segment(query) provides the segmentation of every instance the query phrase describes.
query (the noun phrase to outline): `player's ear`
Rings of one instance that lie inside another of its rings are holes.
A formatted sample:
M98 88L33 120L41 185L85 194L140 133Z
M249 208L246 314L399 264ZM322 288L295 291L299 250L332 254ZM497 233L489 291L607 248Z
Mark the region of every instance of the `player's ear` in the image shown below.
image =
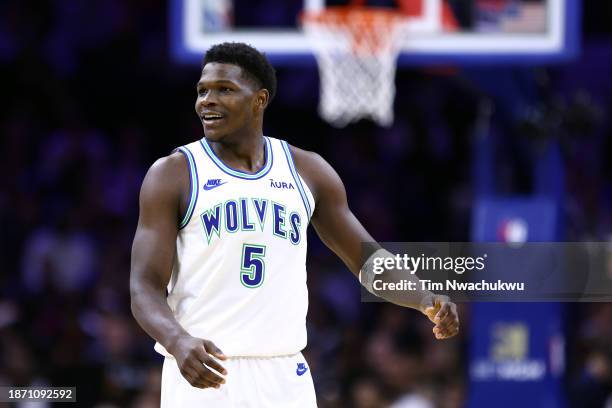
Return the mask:
M257 93L255 101L257 108L263 110L267 107L268 103L269 103L270 95L268 90L264 88L261 88Z

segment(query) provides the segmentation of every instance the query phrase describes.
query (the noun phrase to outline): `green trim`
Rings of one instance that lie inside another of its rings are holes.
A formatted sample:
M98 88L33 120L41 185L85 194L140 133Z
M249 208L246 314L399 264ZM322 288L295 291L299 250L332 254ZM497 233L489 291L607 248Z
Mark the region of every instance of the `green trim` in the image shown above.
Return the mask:
M291 153L287 143L285 141L281 141L282 146L285 154L290 171L297 186L300 195L306 210L306 214L309 220L312 216L312 212L309 201L301 182L299 174L296 169L294 163L293 157Z
M248 180L256 180L265 176L270 170L273 164L273 150L271 146L271 143L268 138L264 135L265 155L266 163L258 172L253 174L233 169L223 163L216 155L205 138L200 139L200 143L206 153L215 164L225 173L231 176Z
M251 231L255 231L255 224L252 222L248 224L249 210L248 204L249 200L247 197L240 197L238 200L239 206L240 218L240 222L239 226L240 230L246 232ZM242 214L242 202L246 203L245 204L245 208L246 214ZM246 226L251 228L245 228L246 223ZM243 217L246 216L246 219Z
M196 204L198 198L199 190L199 181L198 177L197 168L195 164L195 160L190 150L184 146L176 149L181 152L186 158L188 162L189 167L190 189L190 197L188 206L186 211L183 217L178 226L179 230L180 229L184 228L189 222L193 214Z
M270 203L268 199L256 198L251 198L252 201L254 206L257 222L258 222L260 226L260 230L263 232L264 231L265 223L268 211L270 207ZM262 204L263 214L263 219L260 219L257 205L255 203L256 200ZM265 209L263 206L264 201L265 203Z
M298 245L301 242L302 234L300 230L301 226L301 219L300 214L296 211L292 211L289 215L288 219L289 221L289 230L287 233L287 238L290 242L290 243L294 245ZM291 231L293 231L293 225L291 222L291 218L294 213L298 216L298 220L299 222L297 226L298 231L295 232L298 236L298 242L294 243L291 238Z
M222 210L226 220L225 224L224 222L226 232L232 234L237 232L240 231L240 213L239 215L240 209L238 203L233 199L229 199L225 201L224 201L222 205ZM236 228L234 231L230 231L228 227L230 217L227 216L226 205L231 202L235 203L236 213Z
M200 217L205 234L207 238L207 243L210 244L212 236L212 232L216 232L217 237L220 238L220 229L222 228L221 224L223 223L223 210L221 207L221 202L210 209L203 212ZM204 221L204 216L207 214L212 215L215 208L219 208L219 224L218 228L213 227L211 230L211 234L209 234L206 228Z
M286 224L284 215L286 214L286 208L283 204L273 201L272 202L271 208L272 216L272 229L273 235L274 235L280 238L287 239L287 231L282 229ZM274 214L274 204L278 204L281 208L281 212L279 212L279 219L283 222L279 223L279 227L281 230L285 235L284 236L276 233L275 231ZM283 217L280 216L282 213Z

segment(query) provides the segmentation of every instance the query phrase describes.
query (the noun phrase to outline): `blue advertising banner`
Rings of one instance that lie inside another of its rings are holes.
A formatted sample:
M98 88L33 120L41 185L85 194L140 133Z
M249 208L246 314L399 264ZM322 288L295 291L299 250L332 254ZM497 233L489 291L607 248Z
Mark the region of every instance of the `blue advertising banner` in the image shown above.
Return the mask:
M467 406L471 408L493 407L500 408L528 407L533 408L565 408L562 380L565 368L564 357L563 306L558 303L471 303L469 361L469 393ZM472 239L477 242L505 242L517 245L529 241L557 241L559 237L558 208L554 201L543 198L482 199L475 207L472 229Z

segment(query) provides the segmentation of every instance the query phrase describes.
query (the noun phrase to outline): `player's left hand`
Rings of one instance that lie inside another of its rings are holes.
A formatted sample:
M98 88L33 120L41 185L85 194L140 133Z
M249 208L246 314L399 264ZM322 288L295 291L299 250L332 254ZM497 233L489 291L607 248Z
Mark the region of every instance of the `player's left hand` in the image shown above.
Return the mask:
M421 303L421 310L435 325L432 331L437 339L446 339L455 336L459 331L459 319L456 306L453 302L451 302L448 296L440 295L430 295L425 297Z

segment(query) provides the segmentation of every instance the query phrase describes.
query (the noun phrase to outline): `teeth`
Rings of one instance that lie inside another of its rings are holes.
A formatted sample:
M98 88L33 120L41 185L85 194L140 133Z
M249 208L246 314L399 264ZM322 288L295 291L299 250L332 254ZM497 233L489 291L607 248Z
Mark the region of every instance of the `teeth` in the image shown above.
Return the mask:
M218 119L222 118L222 115L210 114L212 115L204 115L204 119L206 120L211 119Z

